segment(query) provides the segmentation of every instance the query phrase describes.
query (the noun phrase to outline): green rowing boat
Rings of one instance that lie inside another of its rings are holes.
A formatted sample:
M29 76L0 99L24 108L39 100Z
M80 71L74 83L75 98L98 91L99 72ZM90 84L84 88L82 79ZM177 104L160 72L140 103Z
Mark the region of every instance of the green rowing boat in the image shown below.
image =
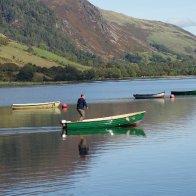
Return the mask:
M73 122L64 120L61 121L61 123L63 127L63 129L69 130L73 129L75 130L80 129L99 128L108 128L112 127L131 126L137 126L143 118L144 116L145 111L140 111L142 112L137 112L119 115L107 117L90 119L86 119L82 121Z
M196 90L193 90L189 91L171 91L171 94L176 95L196 95Z

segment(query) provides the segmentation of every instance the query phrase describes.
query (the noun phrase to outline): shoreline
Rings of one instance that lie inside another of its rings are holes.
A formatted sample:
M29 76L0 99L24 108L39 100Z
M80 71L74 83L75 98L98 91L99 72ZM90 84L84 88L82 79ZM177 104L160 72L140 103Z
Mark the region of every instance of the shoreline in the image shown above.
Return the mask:
M158 79L156 80L163 79L191 79L196 78L196 76L166 76L162 77L145 77L127 78L115 79L115 78L95 80L91 80L77 81L69 81L47 82L16 82L4 81L0 81L0 88L5 88L22 87L26 87L48 85L55 85L68 84L72 84L88 82L91 83L91 82L108 81L114 81L131 80L141 80Z

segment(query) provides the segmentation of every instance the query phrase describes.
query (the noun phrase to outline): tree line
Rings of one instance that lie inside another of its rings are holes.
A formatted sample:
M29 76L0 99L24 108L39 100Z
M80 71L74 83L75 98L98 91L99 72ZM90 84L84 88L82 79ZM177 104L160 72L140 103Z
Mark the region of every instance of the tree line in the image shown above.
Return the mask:
M107 65L89 68L89 70L81 71L70 65L46 68L47 67L40 67L29 63L22 67L19 66L13 63L8 63L0 64L0 81L4 81L37 82L43 82L54 81L52 82L61 81L81 81L88 80L88 81L92 80L113 79L120 79L140 77L156 77L177 76L182 75L187 76L196 75L196 60L190 61L178 61L169 63L164 63L157 65L149 64L151 65L139 65L135 63L128 63L124 61L120 63L111 65Z

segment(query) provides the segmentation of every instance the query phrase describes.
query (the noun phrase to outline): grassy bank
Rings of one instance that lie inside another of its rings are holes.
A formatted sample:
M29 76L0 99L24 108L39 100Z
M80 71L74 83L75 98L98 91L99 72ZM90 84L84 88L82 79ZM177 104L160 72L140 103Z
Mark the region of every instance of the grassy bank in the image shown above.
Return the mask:
M90 69L89 67L72 61L68 59L67 58L53 53L39 48L33 47L32 48L32 52L28 52L29 47L25 45L12 41L11 41L6 45L4 45L0 46L0 63L14 63L21 67L23 67L25 64L30 63L37 65L37 66L49 68L55 66L55 67L68 65L73 67L81 71L87 70Z
M0 88L15 87L31 86L46 85L60 84L71 83L73 82L64 82L66 81L60 82L8 82L0 81Z
M63 84L67 84L85 82L95 82L91 80L92 81L66 81L50 82L12 82L0 81L0 88L15 87L31 86L46 85L52 85ZM130 78L113 79L107 79L95 80L98 81L104 81L121 80L137 80L154 79L189 79L196 78L196 76L168 76L163 77L146 77Z

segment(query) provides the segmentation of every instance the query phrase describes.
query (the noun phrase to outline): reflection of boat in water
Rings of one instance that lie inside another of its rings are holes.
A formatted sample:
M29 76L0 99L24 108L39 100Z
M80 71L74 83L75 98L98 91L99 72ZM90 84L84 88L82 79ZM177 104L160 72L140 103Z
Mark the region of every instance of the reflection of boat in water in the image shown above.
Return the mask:
M153 101L156 105L156 103L159 104L164 104L165 103L165 99L150 99L149 102L150 100L153 104Z
M64 120L61 121L63 128L64 128L68 130L74 129L73 130L81 129L100 128L116 127L123 126L137 126L139 122L143 119L145 111L141 111L143 112L137 112L126 114L119 115L106 117L100 118L86 119L82 121L73 122Z
M115 127L111 128L97 128L85 129L71 130L67 130L67 135L87 135L104 134L116 135L121 134L132 135L141 136L145 136L145 132L141 129L130 127Z
M20 110L12 110L12 112L15 116L15 114L18 115L34 114L61 114L61 110L58 108L48 108L44 109L38 109L40 110L36 109Z
M55 101L57 102L50 102L38 103L34 103L18 104L12 104L12 108L13 110L17 110L32 109L43 109L54 108L58 108L60 104L60 101Z

